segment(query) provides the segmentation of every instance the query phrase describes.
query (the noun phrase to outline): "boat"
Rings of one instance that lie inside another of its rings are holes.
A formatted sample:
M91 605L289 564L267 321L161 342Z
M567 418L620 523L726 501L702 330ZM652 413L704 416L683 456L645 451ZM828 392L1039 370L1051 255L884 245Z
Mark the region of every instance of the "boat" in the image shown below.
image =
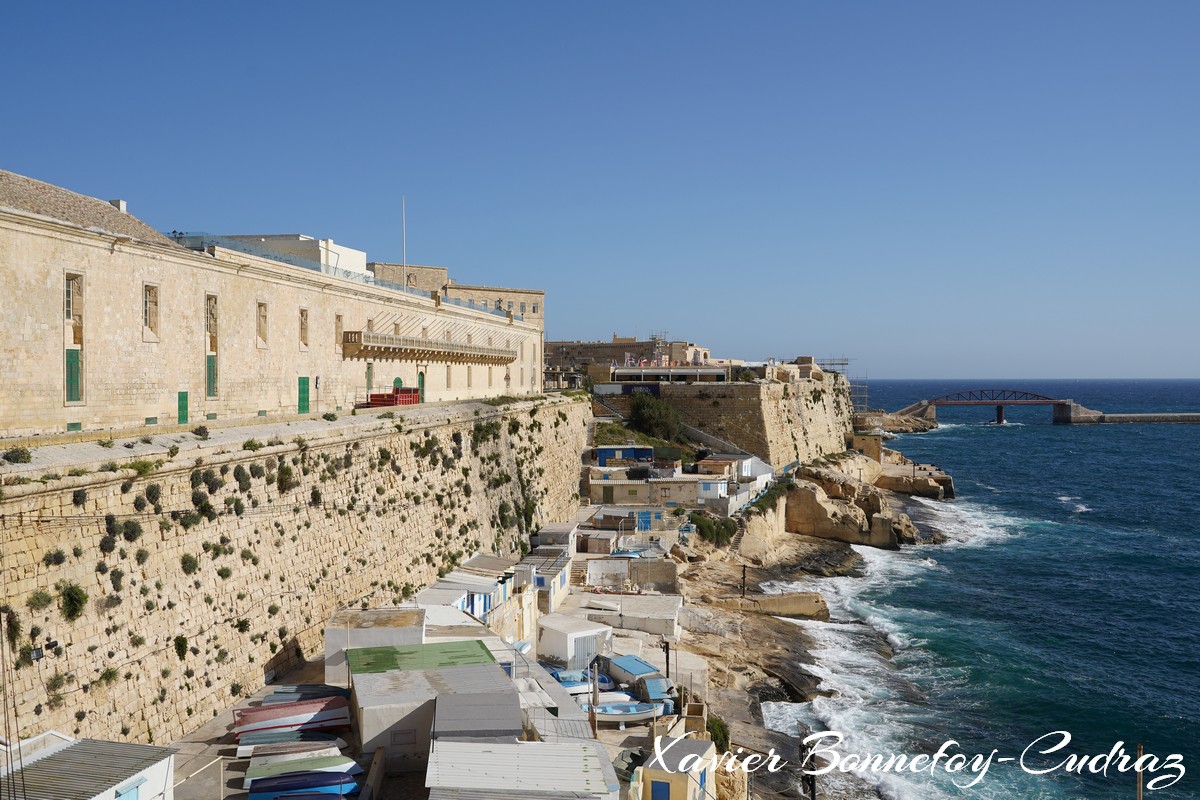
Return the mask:
M272 756L292 754L311 754L317 751L329 750L328 755L335 755L340 753L341 748L330 742L284 742L280 743L257 745L243 747L239 744L238 753L238 758L254 758L264 756Z
M362 768L351 757L339 756L313 758L267 765L253 766L246 771L243 782L243 788L257 791L261 789L259 782L265 779L279 777L290 774L321 773L329 773L345 775L354 775L363 772Z
M289 800L297 800L313 794L322 800L358 793L357 781L345 775L322 772L305 772L290 774L272 778L260 779L249 794L248 800L275 800L280 797Z
M328 746L319 749L301 750L284 752L256 753L250 758L249 768L306 759L334 756L341 756L339 748Z
M348 698L350 693L346 688L323 684L297 684L293 685L282 685L274 687L273 692L262 699L262 704L267 705L339 696Z
M632 695L626 692L617 691L611 692L600 692L597 699L599 705L606 705L616 703L635 703L639 701ZM582 703L589 702L588 696L579 696L577 699Z
M550 674L572 695L581 695L592 691L590 680L591 676L590 671L584 670L551 669ZM600 672L597 678L600 692L611 691L617 688L616 684L607 674Z
M658 704L631 702L624 703L613 703L597 705L594 710L597 721L623 723L642 721L663 715L665 708L664 704ZM583 710L589 713L593 710L590 703L581 703Z
M267 732L247 733L238 740L237 758L244 758L253 755L256 747L277 744L319 743L323 745L331 745L342 749L348 745L345 741L334 734L318 731L265 731Z
M247 733L267 731L293 731L345 727L349 725L350 718L347 697L330 697L304 701L238 709L234 709L234 736L239 739Z

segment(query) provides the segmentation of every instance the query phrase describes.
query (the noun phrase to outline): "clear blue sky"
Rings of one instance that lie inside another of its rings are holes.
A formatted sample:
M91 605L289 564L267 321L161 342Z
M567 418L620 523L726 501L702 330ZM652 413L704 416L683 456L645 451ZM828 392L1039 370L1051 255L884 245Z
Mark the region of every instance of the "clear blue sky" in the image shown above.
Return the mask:
M955 2L654 2L202 3L22 3L7 9L0 166L89 195L127 198L131 211L158 228L233 233L303 232L364 249L372 260L401 260L400 196L408 196L409 262L448 266L459 281L541 287L547 291L547 337L589 339L664 330L736 357L847 355L870 377L1200 377L1200 2Z

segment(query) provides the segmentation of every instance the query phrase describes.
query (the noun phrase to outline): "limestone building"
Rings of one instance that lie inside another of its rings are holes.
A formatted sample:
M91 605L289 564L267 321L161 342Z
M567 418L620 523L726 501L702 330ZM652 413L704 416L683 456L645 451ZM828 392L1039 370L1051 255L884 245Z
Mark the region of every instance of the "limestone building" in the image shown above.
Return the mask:
M403 287L373 273L361 251L303 235L220 236L160 233L125 211L123 201L106 202L0 170L0 353L5 370L0 389L0 436L14 436L349 410L369 392L387 391L394 386L417 388L424 402L533 394L541 391L543 294L535 291L464 287L489 306L473 305L452 292ZM524 301L529 318L518 312Z

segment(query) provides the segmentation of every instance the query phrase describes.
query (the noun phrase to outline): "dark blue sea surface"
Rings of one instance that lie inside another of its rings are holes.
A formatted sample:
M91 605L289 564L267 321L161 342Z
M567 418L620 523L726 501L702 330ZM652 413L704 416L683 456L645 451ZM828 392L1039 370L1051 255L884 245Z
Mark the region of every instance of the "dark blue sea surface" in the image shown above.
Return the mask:
M815 730L840 730L847 738L840 750L865 753L932 752L947 738L959 741L954 752L997 754L986 775L970 788L954 786L976 776L921 773L868 775L885 796L910 800L950 797L1108 800L1135 797L1135 776L1110 765L1107 776L1057 769L1040 776L1021 770L1019 758L1030 743L1053 731L1069 731L1073 741L1052 756L1024 760L1029 768L1051 768L1070 755L1106 755L1119 743L1132 755L1139 743L1161 759L1180 753L1187 773L1171 786L1146 792L1146 798L1200 798L1200 511L1193 468L1200 448L1200 425L1052 425L1050 407L1009 407L1005 426L993 424L994 407L938 408L939 430L899 437L889 445L913 459L937 464L954 475L959 497L951 502L913 501L906 508L918 525L946 533L948 543L905 548L897 553L856 547L868 562L865 578L804 579L786 585L825 593L835 620L831 624L801 623L819 644L817 673L836 694L804 704L776 704L767 708L768 724L793 731L797 721ZM1200 381L971 381L871 381L871 405L895 410L922 398L992 385L1066 398L1105 412L1200 411ZM882 640L895 651L880 653Z

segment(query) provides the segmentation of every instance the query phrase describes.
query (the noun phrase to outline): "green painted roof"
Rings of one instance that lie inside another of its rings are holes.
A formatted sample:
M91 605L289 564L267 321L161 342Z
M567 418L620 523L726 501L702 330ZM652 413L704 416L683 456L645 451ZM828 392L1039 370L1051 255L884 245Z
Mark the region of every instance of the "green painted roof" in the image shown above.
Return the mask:
M356 648L346 651L352 673L377 673L395 670L407 671L436 669L450 667L480 665L495 663L495 659L480 639L466 641L383 647Z

